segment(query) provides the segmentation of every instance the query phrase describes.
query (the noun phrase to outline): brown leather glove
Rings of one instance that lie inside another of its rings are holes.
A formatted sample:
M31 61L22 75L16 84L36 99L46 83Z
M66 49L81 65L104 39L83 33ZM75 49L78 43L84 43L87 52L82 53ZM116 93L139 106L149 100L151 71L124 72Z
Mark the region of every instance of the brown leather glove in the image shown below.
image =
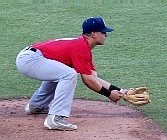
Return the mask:
M136 88L133 88L129 89L127 93L123 95L123 99L128 102L134 105L139 106L147 104L151 102L150 97L148 91L146 87L140 87Z

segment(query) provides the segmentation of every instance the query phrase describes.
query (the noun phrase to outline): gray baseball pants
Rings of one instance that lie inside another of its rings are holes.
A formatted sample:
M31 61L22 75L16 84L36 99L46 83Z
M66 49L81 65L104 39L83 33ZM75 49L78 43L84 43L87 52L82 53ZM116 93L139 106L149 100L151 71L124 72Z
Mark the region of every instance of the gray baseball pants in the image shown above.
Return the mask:
M31 50L31 48L27 47L21 51L18 55L16 59L16 65L19 72L28 77L34 79L43 81L41 85L34 93L32 97L29 102L32 105L41 109L45 108L46 107L52 102L49 112L49 114L53 115L57 115L69 117L71 110L72 103L77 81L77 72L72 68L64 64L57 61L45 58L42 54L40 50Z

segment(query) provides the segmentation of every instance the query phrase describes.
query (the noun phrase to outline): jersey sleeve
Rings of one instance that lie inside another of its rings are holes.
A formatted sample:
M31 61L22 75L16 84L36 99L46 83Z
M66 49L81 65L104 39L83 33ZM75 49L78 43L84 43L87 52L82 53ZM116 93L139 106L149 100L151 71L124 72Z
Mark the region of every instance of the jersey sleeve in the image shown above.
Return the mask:
M71 58L74 69L78 72L77 73L90 75L92 74L92 70L96 71L95 70L95 69L92 59L92 55L91 51L85 50L80 51L82 50L77 50L73 52Z

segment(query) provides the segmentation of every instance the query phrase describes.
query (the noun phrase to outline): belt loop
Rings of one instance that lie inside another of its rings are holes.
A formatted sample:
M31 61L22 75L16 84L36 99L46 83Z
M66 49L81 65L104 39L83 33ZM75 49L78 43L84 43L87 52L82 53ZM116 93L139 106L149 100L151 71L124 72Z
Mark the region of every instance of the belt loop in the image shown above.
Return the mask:
M30 48L30 46L27 46L26 50L29 50Z
M37 50L37 49L32 47L32 45L31 45L27 47L26 50L30 50L34 52L38 51Z
M38 50L35 48L30 48L31 51L36 52Z

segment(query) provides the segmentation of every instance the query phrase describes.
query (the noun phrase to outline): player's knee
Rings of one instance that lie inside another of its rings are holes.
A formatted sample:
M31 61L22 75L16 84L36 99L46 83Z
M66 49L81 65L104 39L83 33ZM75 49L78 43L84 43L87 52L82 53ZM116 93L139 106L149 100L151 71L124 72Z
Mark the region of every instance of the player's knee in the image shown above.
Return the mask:
M72 68L69 74L68 73L68 78L70 78L72 80L77 80L77 76L78 76L77 72L73 69Z

